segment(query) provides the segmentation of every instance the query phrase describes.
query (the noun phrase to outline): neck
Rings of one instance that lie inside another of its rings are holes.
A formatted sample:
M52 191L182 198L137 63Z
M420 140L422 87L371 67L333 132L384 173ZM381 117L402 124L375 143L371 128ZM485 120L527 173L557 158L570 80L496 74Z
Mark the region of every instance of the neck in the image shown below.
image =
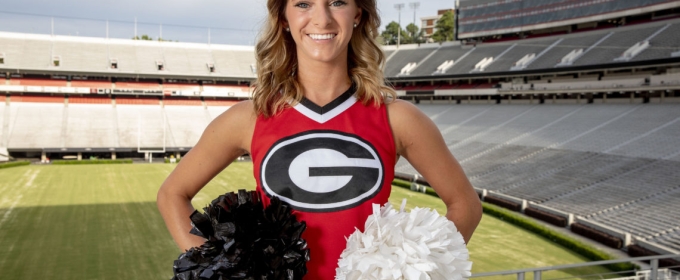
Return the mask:
M337 62L325 62L313 61L302 59L298 59L297 79L301 86L305 97L312 102L320 106L328 104L347 90L351 84L351 80L348 75L346 57L343 59L338 59Z

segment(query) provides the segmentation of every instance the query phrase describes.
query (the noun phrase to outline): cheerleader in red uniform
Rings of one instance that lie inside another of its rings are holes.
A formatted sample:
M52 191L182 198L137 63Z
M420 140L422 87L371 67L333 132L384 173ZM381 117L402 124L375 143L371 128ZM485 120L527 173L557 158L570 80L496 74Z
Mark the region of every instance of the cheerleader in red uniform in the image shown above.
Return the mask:
M431 120L410 103L396 99L395 92L384 84L382 69L385 57L375 39L380 25L375 0L268 0L268 17L262 36L256 46L257 70L253 99L233 106L210 124L195 147L184 157L162 186L158 194L158 206L172 236L182 250L201 245L205 241L189 233L191 226L188 217L194 210L189 202L203 186L238 157L244 154L252 155L257 190L266 204L275 195L292 206L297 217L308 224L303 236L311 248L306 279L334 279L338 258L345 247L346 239L357 227L362 231L365 220L372 212L372 203L385 204L389 198L396 160L402 155L424 176L447 206L446 217L455 223L467 243L481 218L481 203L459 164L450 153L440 133Z

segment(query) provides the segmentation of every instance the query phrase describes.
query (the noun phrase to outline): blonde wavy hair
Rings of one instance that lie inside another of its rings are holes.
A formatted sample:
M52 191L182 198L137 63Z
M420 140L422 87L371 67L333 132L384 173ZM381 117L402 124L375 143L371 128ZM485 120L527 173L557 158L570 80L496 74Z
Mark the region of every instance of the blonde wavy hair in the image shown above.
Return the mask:
M288 100L294 100L293 104L300 102L304 96L295 74L297 64L296 45L289 33L284 31L283 23L286 4L289 0L267 0L268 16L260 38L255 48L256 58L257 79L253 85L253 100L255 111L265 117L270 117L275 115L288 105ZM383 69L385 62L385 57L376 39L380 22L377 8L376 0L355 0L356 5L362 10L360 22L353 32L348 49L348 73L356 89L356 97L364 104L372 103L377 107L390 97L396 100L396 92L385 84Z

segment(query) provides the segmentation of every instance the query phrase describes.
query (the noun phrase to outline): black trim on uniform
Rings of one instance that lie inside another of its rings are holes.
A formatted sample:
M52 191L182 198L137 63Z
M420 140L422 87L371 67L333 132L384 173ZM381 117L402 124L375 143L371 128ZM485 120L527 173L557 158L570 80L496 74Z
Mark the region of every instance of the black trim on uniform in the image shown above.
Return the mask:
M318 114L322 115L332 110L350 98L355 92L355 87L354 82L348 90L329 103L322 107L316 104L304 97L303 98L300 103L305 107Z

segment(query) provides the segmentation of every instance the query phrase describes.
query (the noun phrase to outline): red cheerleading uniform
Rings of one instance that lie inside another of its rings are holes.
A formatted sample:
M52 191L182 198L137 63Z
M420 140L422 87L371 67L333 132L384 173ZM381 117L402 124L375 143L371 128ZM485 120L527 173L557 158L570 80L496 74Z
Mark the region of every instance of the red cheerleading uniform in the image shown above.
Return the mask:
M257 117L251 148L257 190L267 206L271 197L277 196L291 205L297 218L306 222L307 228L303 235L310 249L310 260L307 264L308 272L304 279L334 279L335 271L341 253L346 247L346 238L357 229L363 230L366 219L372 212L372 203L386 204L390 194L396 156L395 146L385 106L364 105L355 98L353 87L328 104L321 107L306 99L270 118Z

